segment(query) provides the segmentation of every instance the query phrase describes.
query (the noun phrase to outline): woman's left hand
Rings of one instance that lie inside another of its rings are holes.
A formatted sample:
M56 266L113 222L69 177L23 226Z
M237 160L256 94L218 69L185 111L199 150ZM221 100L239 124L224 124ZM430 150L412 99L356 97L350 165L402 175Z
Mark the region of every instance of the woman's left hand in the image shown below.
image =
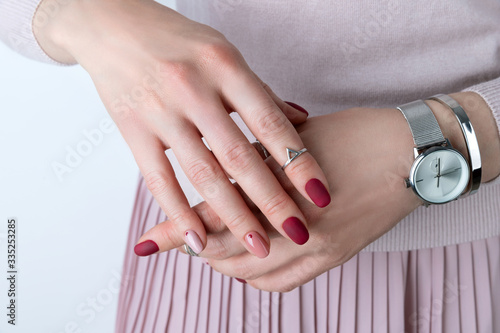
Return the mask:
M331 188L332 202L328 207L320 209L303 199L287 178L281 168L271 157L265 161L306 216L310 227L310 240L304 245L298 245L278 234L246 196L247 203L267 229L271 239L272 251L267 258L261 259L248 254L206 203L202 203L194 208L205 225L208 235L208 245L200 255L206 258L214 269L226 275L246 280L250 285L263 290L285 292L303 284L324 272L343 263L390 229L422 203L413 192L405 187L404 182L413 160L413 143L409 128L402 114L396 109L351 109L337 113L312 118L296 128L307 148L316 158L325 172ZM169 224L167 220L146 233L143 237L160 243L163 235L168 234Z
M407 122L397 109L377 109L355 108L311 119L296 128L306 147L315 157L326 174L332 195L332 202L328 207L320 209L304 199L294 188L277 163L271 157L265 161L307 218L310 230L310 239L305 245L297 245L279 234L245 195L246 203L267 229L273 250L267 258L260 259L247 253L207 204L203 202L194 208L208 231L208 246L200 253L214 269L226 275L243 279L256 288L269 291L287 292L311 280L317 276L347 261L367 245L388 231L423 202L404 183L413 162L413 141ZM464 107L475 129L481 153L482 171L482 182L489 182L500 175L500 138L496 124L490 109L481 96L469 91L450 95ZM467 149L463 135L453 112L436 101L427 101L433 111L444 134L455 148L467 157ZM152 239L159 242L167 235L171 226L167 220L144 234L143 239Z

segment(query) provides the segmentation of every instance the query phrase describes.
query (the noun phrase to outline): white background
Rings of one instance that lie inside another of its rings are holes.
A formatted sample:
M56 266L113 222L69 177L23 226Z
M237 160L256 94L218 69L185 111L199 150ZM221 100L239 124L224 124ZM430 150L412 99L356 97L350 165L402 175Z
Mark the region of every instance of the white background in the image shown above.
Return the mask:
M126 239L139 171L127 146L116 127L112 133L104 134L102 139L71 173L65 173L60 181L53 170L52 162L66 164L67 146L74 149L86 139L83 132L97 129L101 120L109 118L87 73L79 66L61 67L39 63L22 57L0 43L0 298L0 332L50 332L56 333L65 332L65 326L72 321L84 332L113 332L118 294L115 290L121 270ZM17 326L7 325L6 229L8 217L17 217L17 266L18 270L17 293ZM92 298L98 299L99 311L94 310L86 303ZM161 1L172 6L172 1Z

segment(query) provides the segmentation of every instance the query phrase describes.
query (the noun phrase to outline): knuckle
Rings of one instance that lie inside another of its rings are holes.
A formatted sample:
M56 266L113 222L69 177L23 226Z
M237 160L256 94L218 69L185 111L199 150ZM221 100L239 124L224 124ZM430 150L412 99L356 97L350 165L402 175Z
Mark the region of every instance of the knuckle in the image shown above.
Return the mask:
M188 167L188 173L193 183L197 184L201 186L206 186L214 183L220 176L220 171L216 165L208 161L202 160L198 160Z
M251 166L251 162L255 157L255 148L247 142L241 142L233 144L223 153L223 164L226 169L230 174L234 176L245 171Z
M194 70L193 66L186 62L180 61L168 61L170 62L165 62L160 65L161 67L160 71L165 78L176 81L176 83L181 82L187 82L192 75Z
M262 136L266 138L271 136L278 137L286 133L289 128L287 119L282 113L277 111L275 106L270 105L262 109L261 112L262 116L258 119L257 123L258 129Z
M246 224L248 222L247 217L246 215L240 214L241 215L232 216L234 217L230 218L226 224L230 230L239 230L243 228Z
M199 49L198 53L198 57L200 64L204 67L210 66L214 65L218 67L222 65L222 66L231 68L235 67L239 64L240 60L240 54L236 47L230 43L224 40L217 39L213 41L204 43L204 45Z
M168 215L169 219L172 223L179 224L187 224L186 222L191 220L193 216L193 212L189 209L179 209L168 213L170 214Z
M287 207L289 200L289 199L286 194L282 193L278 193L269 199L264 202L262 212L266 215L267 215L271 216L283 211Z
M207 247L204 251L205 255L210 258L212 258L218 260L223 260L229 258L229 253L227 243L224 237L210 236L208 236L208 241L209 247Z
M169 184L167 178L158 171L154 170L149 172L144 175L144 178L146 185L151 192L155 197L158 196L162 195L168 190Z

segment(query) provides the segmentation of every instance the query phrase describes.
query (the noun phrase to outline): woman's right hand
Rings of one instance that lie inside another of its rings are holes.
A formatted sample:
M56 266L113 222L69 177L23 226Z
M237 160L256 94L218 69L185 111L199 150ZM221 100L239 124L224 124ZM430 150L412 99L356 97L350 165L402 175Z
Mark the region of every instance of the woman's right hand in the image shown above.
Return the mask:
M165 150L171 148L187 176L209 205L247 250L259 257L266 257L269 252L269 239L264 229L225 174L230 174L271 223L281 234L299 244L305 243L309 238L305 217L228 114L236 111L251 131L281 166L288 160L286 147L297 150L305 147L293 125L306 121L307 112L299 107L282 101L251 70L239 52L222 34L208 26L192 21L172 10L153 1L113 0L74 0L62 4L54 0L44 0L34 18L34 33L46 52L56 60L67 63L78 62L88 71L104 104L129 146L151 192L174 226L173 232L163 235L162 245L174 248L186 243L196 252L201 252L206 244L206 231L198 216L190 207L177 181L173 170L165 154ZM326 177L316 161L309 153L305 153L285 169L286 174L300 194L320 207L328 205L330 201ZM142 255L155 250L156 244L148 243L136 246L136 253ZM203 144L202 137L206 140L212 152ZM46 20L48 12L53 16Z

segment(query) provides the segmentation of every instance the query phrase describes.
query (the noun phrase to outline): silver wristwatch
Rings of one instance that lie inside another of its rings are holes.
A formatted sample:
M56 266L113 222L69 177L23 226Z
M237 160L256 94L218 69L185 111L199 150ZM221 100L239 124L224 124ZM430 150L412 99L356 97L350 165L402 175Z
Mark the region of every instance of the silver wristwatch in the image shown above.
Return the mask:
M410 170L409 176L406 180L406 187L411 187L416 194L423 200L426 205L433 204L443 204L458 199L467 187L470 177L469 164L462 154L451 146L450 142L445 138L432 111L423 100L419 100L402 105L397 108L407 120L414 140L414 155L415 159Z

